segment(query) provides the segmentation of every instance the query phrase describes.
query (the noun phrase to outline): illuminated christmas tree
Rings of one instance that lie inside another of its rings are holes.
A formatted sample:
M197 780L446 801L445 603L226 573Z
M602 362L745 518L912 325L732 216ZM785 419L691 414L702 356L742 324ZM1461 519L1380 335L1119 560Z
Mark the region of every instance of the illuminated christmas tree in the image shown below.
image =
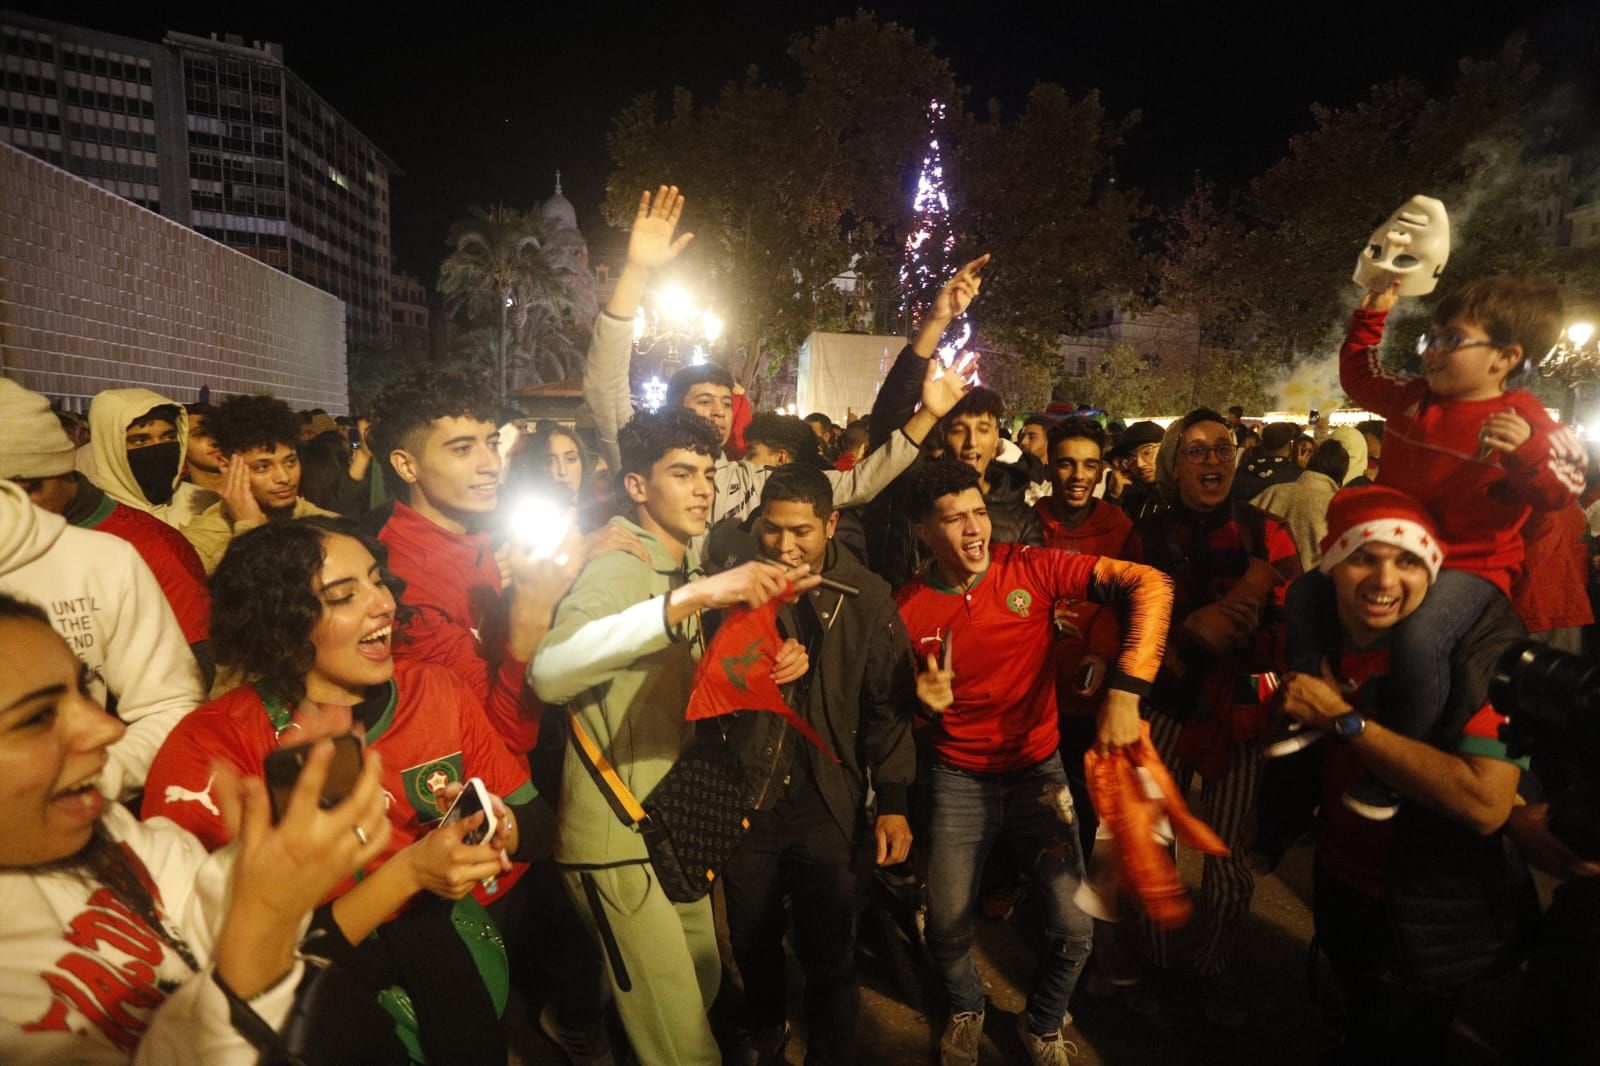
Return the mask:
M910 321L919 320L942 285L954 271L953 255L955 236L952 228L939 136L946 109L943 103L933 99L928 106L929 144L920 169L913 198L914 228L906 239L900 272L903 310ZM941 348L940 353L947 366L971 337L971 324L964 319L952 342Z

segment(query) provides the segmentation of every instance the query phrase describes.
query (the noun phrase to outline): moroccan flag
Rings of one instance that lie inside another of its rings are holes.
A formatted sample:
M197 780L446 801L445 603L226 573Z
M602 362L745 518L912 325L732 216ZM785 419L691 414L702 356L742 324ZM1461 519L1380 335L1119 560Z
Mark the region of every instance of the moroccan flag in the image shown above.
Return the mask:
M698 665L686 716L691 721L743 711L763 711L778 714L821 751L836 759L809 723L789 706L771 674L775 657L783 641L777 626L777 615L783 601L776 599L757 609L729 608Z

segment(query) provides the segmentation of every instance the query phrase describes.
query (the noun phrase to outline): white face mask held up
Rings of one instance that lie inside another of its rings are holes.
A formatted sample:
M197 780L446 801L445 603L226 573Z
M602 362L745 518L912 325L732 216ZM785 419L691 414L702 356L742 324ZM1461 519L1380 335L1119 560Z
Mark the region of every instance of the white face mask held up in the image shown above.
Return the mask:
M1401 282L1399 294L1403 296L1421 296L1433 292L1448 260L1450 249L1449 221L1443 202L1429 197L1415 194L1374 231L1358 259L1353 280L1364 289L1378 290L1397 280Z

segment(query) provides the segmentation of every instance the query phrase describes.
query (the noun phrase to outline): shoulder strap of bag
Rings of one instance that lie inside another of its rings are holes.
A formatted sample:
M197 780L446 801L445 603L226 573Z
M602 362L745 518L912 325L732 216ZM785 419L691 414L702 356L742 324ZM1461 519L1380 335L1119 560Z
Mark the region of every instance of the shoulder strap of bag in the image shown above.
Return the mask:
M629 828L635 828L649 819L649 815L643 808L582 724L579 712L574 708L569 707L568 721L573 742L581 760L620 821Z

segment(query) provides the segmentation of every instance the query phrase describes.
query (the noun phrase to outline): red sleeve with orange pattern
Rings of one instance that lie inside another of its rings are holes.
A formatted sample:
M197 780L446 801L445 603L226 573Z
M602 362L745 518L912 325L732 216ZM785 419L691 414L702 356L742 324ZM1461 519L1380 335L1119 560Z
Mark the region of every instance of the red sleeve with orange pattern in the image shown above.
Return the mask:
M1165 574L1147 565L1099 556L1093 566L1088 597L1092 602L1116 606L1123 630L1122 645L1116 666L1108 676L1107 685L1141 696L1147 695L1161 665L1172 612L1174 595L1171 579Z

